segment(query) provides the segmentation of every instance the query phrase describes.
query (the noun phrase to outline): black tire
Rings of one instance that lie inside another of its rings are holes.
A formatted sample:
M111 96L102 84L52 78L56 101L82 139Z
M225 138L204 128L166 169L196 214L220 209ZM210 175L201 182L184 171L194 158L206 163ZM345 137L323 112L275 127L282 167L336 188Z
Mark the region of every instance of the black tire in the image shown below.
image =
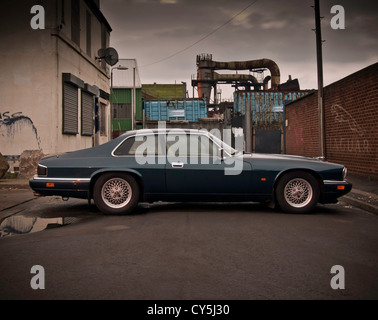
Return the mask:
M279 180L276 189L276 197L278 204L283 211L290 213L310 213L315 207L319 199L320 191L318 182L313 175L307 172L299 171L294 171L286 174Z
M115 172L113 173L106 173L99 177L94 186L93 193L93 198L96 205L104 214L115 215L119 215L131 213L138 203L140 193L140 189L138 183L130 174Z

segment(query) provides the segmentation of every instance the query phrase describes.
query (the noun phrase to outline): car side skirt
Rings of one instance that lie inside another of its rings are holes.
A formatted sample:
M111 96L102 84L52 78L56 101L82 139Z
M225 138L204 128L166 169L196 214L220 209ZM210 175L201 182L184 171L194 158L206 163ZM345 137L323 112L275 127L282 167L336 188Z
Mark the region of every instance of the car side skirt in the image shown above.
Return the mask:
M254 195L226 194L181 194L177 193L151 194L145 193L143 200L147 202L164 201L170 202L174 201L181 202L264 202L272 200L272 195Z

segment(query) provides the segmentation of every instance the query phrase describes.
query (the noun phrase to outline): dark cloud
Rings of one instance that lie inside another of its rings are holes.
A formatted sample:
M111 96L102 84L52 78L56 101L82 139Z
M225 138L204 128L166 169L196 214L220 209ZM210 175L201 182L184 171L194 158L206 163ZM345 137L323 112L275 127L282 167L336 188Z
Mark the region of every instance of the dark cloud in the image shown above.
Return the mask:
M312 30L315 26L313 0L259 0L236 18L202 41L193 46L196 42L215 30L250 4L251 0L132 0L103 0L101 4L101 9L113 28L111 42L122 58L136 58L141 68L140 72L143 83L185 81L190 84L190 76L196 72L195 57L201 53L212 53L214 59L219 61L242 60L251 60L263 58L273 59L280 66L283 82L290 73L294 77L298 77L303 88L316 88L316 63L315 34ZM325 83L331 83L378 60L377 29L378 25L376 21L377 5L375 1L362 0L358 1L348 0L321 0L322 34L325 41L323 48L324 71ZM330 26L330 21L333 16L330 11L334 4L343 5L346 16L346 30L333 30ZM188 49L177 55L173 55L183 49Z

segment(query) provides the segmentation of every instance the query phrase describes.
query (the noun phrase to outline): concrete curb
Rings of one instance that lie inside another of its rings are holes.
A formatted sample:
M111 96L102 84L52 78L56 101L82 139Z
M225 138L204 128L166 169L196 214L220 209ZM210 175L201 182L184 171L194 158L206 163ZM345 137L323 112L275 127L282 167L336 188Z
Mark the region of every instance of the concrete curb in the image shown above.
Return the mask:
M359 208L372 213L378 215L378 206L375 205L363 200L357 199L351 196L347 195L346 195L341 198L338 200L343 201L351 205Z

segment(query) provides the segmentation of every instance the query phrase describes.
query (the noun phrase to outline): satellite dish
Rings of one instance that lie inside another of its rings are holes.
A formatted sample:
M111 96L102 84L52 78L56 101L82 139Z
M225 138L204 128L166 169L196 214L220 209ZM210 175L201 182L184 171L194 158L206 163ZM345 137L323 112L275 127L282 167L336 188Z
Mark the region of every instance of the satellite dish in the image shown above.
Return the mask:
M110 66L114 66L119 60L118 54L116 50L114 48L110 47L109 48L103 49L98 50L98 55L99 55L98 59L104 59L106 63L110 65Z

